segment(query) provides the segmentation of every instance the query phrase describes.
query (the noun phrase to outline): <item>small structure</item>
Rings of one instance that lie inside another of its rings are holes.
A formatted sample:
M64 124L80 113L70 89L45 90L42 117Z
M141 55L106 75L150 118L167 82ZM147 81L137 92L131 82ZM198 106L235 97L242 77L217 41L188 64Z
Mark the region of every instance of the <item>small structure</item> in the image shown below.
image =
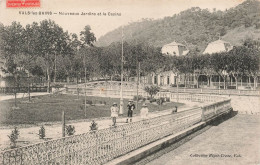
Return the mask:
M178 43L174 41L174 42L167 44L163 46L161 51L163 55L164 54L166 55L170 55L175 56L173 55L179 56L186 55L189 51L186 47L185 45Z
M209 54L223 52L227 52L233 49L233 47L230 43L219 39L219 40L209 43L205 50L204 50L203 54Z
M168 86L175 84L177 84L177 75L172 71L164 71L166 72L152 73L151 75L152 79L152 83L153 85Z

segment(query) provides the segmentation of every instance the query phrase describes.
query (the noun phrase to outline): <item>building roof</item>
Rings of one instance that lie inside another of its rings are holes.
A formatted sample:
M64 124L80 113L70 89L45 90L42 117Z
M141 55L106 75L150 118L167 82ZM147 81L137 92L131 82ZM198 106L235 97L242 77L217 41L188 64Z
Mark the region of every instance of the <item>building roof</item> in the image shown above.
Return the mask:
M185 45L178 43L174 41L170 43L163 46L185 46Z
M213 42L212 42L208 44L208 45L204 51L203 54L210 54L220 52L226 52L232 49L233 48L230 43L222 40L218 40Z

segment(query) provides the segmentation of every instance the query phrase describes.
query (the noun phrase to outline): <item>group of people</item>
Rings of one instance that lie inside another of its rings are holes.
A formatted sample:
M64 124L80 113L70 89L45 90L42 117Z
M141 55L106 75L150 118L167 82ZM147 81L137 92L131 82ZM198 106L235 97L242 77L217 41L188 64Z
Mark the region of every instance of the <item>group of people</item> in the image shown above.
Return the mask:
M132 122L132 119L133 113L135 109L135 103L134 105L133 100L129 100L127 106L127 110L128 108L126 123L131 122ZM112 126L115 126L116 124L116 118L117 118L119 113L119 109L116 102L114 102L110 110L111 110L111 116L113 124ZM140 111L140 115L142 119L146 119L148 117L148 113L149 111L147 105L144 103L142 106L141 110Z

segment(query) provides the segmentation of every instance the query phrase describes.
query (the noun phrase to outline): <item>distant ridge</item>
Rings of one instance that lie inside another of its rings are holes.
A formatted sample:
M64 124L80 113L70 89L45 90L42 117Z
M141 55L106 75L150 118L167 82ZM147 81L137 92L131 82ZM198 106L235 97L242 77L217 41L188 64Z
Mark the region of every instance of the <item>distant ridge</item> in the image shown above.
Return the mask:
M174 41L185 44L191 50L195 49L203 52L208 43L222 38L227 41L235 45L242 43L241 41L251 37L254 39L259 39L260 19L260 1L254 0L247 0L241 4L225 11L215 11L211 12L206 9L201 9L198 7L194 7L174 15L170 17L166 17L162 19L155 20L149 19L144 19L138 22L134 22L124 27L124 35L125 41L129 42L133 41L146 42L156 47L161 47L166 44L170 43ZM95 46L107 46L113 42L117 42L121 40L121 29L118 28L100 37Z

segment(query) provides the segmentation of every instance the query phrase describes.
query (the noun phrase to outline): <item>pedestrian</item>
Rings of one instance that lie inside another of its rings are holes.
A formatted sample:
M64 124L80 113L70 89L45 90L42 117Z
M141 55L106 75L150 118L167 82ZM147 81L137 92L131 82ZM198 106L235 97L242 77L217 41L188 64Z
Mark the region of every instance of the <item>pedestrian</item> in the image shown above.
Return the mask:
M130 119L130 122L132 122L132 118L133 112L135 108L135 103L134 105L133 100L129 100L127 107L128 109L128 115L126 121L126 123L128 123L128 119Z
M141 120L142 118L143 120L148 118L148 114L149 110L146 104L144 103L142 106L141 110L140 111Z
M115 126L116 124L116 119L118 116L119 110L117 106L117 103L114 102L110 110L111 110L111 114L113 125L111 126Z
M176 113L177 113L177 108L179 107L175 106L175 110L174 108L172 112L173 114Z

